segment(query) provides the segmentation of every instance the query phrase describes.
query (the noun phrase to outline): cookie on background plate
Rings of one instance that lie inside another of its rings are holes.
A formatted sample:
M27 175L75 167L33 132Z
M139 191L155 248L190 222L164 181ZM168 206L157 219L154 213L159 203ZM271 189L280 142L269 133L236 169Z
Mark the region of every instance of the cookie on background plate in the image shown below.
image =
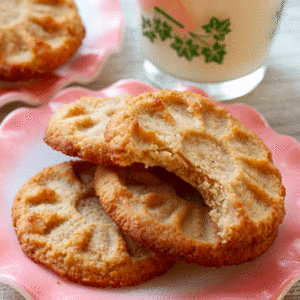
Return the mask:
M132 238L149 249L159 253L166 254L174 259L209 267L217 267L241 264L253 260L265 252L273 242L277 234L277 229L273 232L262 242L254 242L236 247L229 245L224 245L218 234L218 229L210 214L210 209L205 203L198 191L175 175L159 167L151 167L147 169L141 166L123 167L110 167L98 166L95 175L94 183L96 192L104 209L113 220Z
M60 151L69 156L75 156L91 162L103 164L112 164L105 147L104 134L106 128L106 124L117 109L124 106L125 102L129 101L132 97L128 95L123 96L99 98L95 97L83 97L71 103L62 105L51 117L48 122L45 132L44 141L55 150Z
M134 163L142 163L147 166L159 166L175 174L198 190L209 208L209 220L215 225L216 236L225 247L237 248L249 244L260 244L277 232L278 227L284 216L284 203L285 189L281 181L281 174L273 163L270 151L259 137L247 128L224 108L216 105L206 97L186 91L167 90L151 93L145 93L135 98L114 114L106 126L105 139L111 160L116 164L122 166L129 166ZM210 226L208 222L205 226Z
M0 80L25 80L51 72L71 58L80 46L85 35L85 29L79 14L76 4L73 0L24 0L20 1L12 0L0 0Z
M95 165L81 161L70 161L43 169L24 184L18 192L14 201L12 209L12 220L20 244L24 252L33 260L46 266L63 277L72 281L92 286L103 287L109 286L114 287L136 285L167 272L174 263L166 258L145 249L129 238L111 219L102 208L98 198L95 194L93 182L94 177Z

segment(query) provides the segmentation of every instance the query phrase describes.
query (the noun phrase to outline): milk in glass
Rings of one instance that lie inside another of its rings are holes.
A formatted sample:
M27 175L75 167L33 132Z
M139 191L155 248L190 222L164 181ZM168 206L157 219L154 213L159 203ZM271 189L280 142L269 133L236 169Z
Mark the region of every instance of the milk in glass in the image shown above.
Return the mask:
M141 25L143 37L143 46L145 54L145 58L161 71L167 74L194 82L207 83L213 83L224 82L239 78L252 73L261 67L266 63L275 31L285 2L281 0L176 0L169 1L159 0L139 0L140 8Z

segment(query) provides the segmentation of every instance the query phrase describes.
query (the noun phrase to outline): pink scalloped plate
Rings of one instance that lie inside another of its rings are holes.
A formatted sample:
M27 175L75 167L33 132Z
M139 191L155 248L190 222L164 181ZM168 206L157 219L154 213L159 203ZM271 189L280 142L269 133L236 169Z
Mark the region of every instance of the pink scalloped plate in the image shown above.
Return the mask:
M221 300L237 299L242 300L282 299L289 289L300 277L300 192L299 188L300 176L300 145L295 139L275 133L255 110L245 105L226 105L215 102L225 107L248 127L258 134L272 151L275 163L281 172L286 190L286 215L280 228L278 236L274 243L266 253L254 261L237 266L216 269L178 263L166 274L136 287L131 287L112 289L93 288L73 283L62 278L46 268L30 260L22 251L18 243L11 221L11 207L15 194L24 182L43 168L70 159L66 156L51 149L42 140L47 121L56 109L64 103L68 103L82 96L113 96L129 93L135 95L156 89L143 83L131 80L123 80L101 91L92 91L81 88L69 88L59 92L51 101L37 108L29 109L22 108L13 112L5 119L0 127L0 245L0 281L11 285L23 294L26 299L79 299L100 300L104 299L117 300L163 300L167 299L178 300L198 300L202 299ZM200 89L181 86L179 89L204 94Z
M92 81L100 72L104 64L110 55L117 52L121 47L124 24L123 14L118 0L75 0L81 17L86 30L86 35L81 46L73 57L66 63L49 75L43 76L37 79L31 79L27 81L12 82L4 81L0 81L0 106L10 102L18 100L33 105L39 105L50 99L54 94L71 83L81 83L85 84Z

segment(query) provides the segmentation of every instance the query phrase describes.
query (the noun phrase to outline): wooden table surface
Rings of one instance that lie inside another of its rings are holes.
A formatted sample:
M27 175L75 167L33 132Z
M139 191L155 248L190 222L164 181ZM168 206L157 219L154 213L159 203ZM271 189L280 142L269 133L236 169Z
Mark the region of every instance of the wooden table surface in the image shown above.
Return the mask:
M239 103L244 103L256 109L276 132L294 137L300 143L300 0L287 0L278 31L273 43L267 70L265 77L260 85L253 91L247 95L230 101L226 101L226 104ZM138 29L138 21L135 0L120 0L125 19L125 28L123 44L121 50L116 54L112 55L106 63L100 75L91 83L84 86L94 90L98 90L107 87L117 81L123 79L136 79L144 82L150 84L143 73L142 65L143 61L143 55L140 43L140 33ZM18 293L6 285L0 284L0 299L18 299L16 300L25 299ZM9 112L19 107L27 106L19 102L15 102L6 105L0 109L0 123ZM300 299L300 282L297 282L283 299L285 300L293 300Z

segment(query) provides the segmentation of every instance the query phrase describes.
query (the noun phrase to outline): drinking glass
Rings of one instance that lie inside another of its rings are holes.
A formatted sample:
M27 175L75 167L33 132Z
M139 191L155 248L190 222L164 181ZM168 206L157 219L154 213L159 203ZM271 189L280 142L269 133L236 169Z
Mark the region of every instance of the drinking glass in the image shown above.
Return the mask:
M195 86L201 88L217 100L228 100L247 94L257 86L263 79L271 46L284 6L285 0L152 0L138 0L139 11L142 35L142 43L145 56L144 67L147 78L160 88L174 88L179 84Z

